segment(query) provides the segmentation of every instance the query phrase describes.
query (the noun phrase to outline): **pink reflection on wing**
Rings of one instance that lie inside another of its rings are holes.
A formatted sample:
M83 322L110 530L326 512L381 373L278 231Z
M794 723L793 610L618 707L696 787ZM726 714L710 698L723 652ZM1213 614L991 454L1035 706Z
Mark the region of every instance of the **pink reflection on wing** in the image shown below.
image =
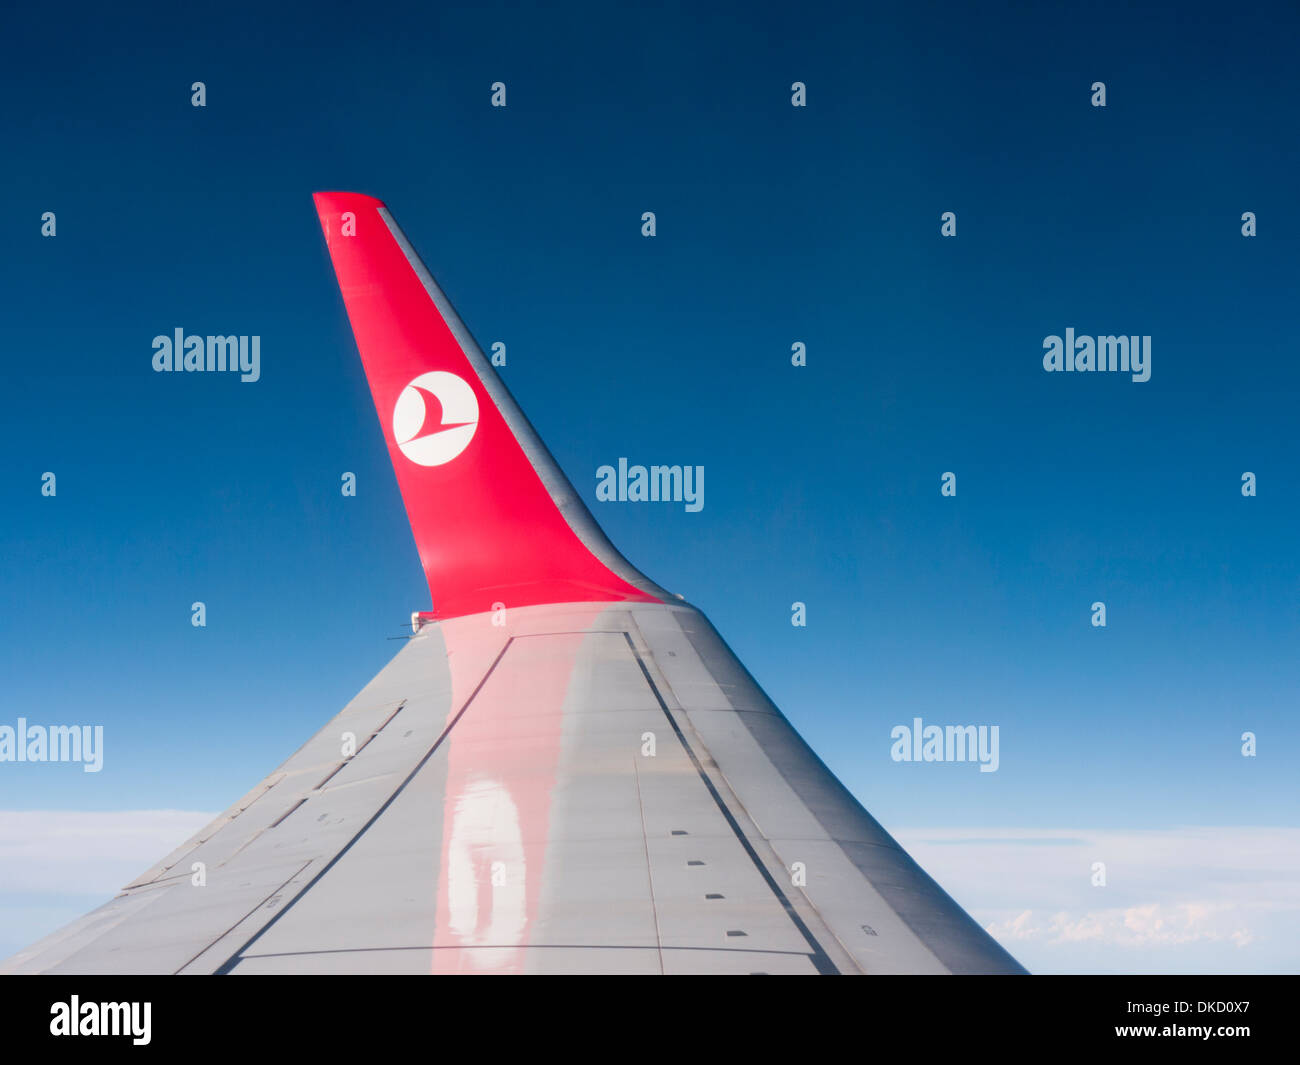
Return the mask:
M562 746L563 713L573 669L585 637L581 631L517 637L448 737L448 759L432 973L518 973L524 966L524 951L536 916L549 840L550 808ZM487 615L443 623L453 683L452 716L462 707L511 633L491 626ZM604 608L595 604L576 608L563 619L566 629L587 629Z

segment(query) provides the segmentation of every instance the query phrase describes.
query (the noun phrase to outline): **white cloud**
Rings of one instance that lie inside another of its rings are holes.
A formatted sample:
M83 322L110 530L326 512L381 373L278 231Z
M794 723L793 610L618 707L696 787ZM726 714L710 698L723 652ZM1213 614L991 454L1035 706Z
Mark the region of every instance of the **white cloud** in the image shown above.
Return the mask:
M36 811L0 811L0 961L112 898L120 889L190 837L214 817L212 813L166 810L107 812Z
M1198 941L1229 941L1240 947L1249 944L1255 937L1246 926L1247 909L1234 903L1184 902L1173 904L1151 904L1074 914L1063 911L1051 914L1026 910L1012 919L990 924L987 929L1001 941L1039 940L1051 944L1096 940L1124 947L1142 947L1172 945Z
M1159 831L1110 830L932 829L895 832L900 843L1018 959L1034 972L1300 972L1300 828L1186 827ZM1106 886L1094 886L1094 862L1104 863Z
M210 813L166 810L107 812L33 811L0 811L0 892L113 893L191 836L215 816Z

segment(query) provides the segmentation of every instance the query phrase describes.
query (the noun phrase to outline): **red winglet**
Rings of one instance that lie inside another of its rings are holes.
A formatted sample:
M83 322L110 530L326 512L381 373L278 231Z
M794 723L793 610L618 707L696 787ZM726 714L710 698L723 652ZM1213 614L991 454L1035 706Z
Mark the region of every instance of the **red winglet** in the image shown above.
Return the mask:
M508 607L560 602L659 601L665 594L633 569L609 544L410 245L380 201L358 193L315 193L315 203L430 589L435 619L492 611L498 602Z

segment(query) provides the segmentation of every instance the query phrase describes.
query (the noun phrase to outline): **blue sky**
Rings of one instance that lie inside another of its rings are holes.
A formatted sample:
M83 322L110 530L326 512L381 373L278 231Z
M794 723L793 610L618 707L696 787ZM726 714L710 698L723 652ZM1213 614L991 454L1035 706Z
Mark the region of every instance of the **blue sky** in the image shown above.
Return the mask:
M831 768L890 830L1151 832L1188 840L1190 828L1274 830L1294 847L1300 628L1295 332L1298 15L1287 5L1089 5L719 6L428 6L323 6L308 18L260 5L203 11L13 11L0 54L5 96L0 328L6 367L0 533L0 719L105 725L105 768L0 765L0 811L222 810L336 712L395 652L409 612L427 607L418 561L309 196L316 189L360 190L383 198L482 344L507 343L506 382L613 540L643 572L698 605ZM174 330L262 336L261 381L153 374L151 338ZM1000 726L1000 770L890 761L890 728L914 719ZM706 467L705 509L595 502L596 467L619 459ZM1044 373L1042 339L1066 331L1151 335L1152 379ZM1300 969L1300 954L1225 944L1205 962L1155 950L1141 965ZM1151 896L1200 900L1223 878L1182 865ZM974 911L979 860L936 876ZM1056 907L1049 877L1022 908ZM789 106L794 80L808 83L808 107ZM508 108L488 106L495 80L507 83ZM358 474L356 499L338 493L343 470ZM940 237L941 212L957 212L957 237ZM41 212L56 211L57 237L40 237ZM940 497L941 472L957 473L958 496ZM193 600L207 603L207 628L189 625ZM808 604L808 628L790 626L794 600ZM1259 735L1258 757L1240 756L1244 730ZM193 81L206 82L207 108L189 106ZM1092 82L1107 83L1107 107L1089 106ZM1090 626L1093 601L1107 602L1107 628ZM807 344L808 367L790 366L792 342ZM1256 212L1258 237L1241 236L1242 212ZM657 213L658 236L639 235L645 210ZM58 474L58 496L40 496L45 470ZM1240 495L1245 470L1258 475L1258 497Z

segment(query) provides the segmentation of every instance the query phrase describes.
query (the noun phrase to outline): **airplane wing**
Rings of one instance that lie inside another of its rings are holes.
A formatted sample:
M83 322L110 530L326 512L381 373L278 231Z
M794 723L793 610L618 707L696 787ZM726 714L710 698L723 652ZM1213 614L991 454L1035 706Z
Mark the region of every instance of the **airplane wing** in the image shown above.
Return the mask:
M228 810L105 905L0 965L0 972L109 973L1018 973L1024 970L915 863L837 780L773 705L700 612L637 572L608 541L382 203L358 194L322 193L315 202L432 596L432 610L413 616L413 635L387 667L297 752Z

